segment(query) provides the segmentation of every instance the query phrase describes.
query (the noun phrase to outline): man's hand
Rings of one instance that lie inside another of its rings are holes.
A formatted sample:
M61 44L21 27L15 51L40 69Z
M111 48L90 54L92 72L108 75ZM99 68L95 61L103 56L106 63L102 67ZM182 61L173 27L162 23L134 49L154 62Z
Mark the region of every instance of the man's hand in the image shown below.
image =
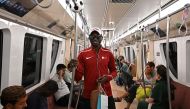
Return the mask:
M97 82L101 83L102 84L103 84L108 81L108 79L106 75L103 76L97 79Z
M71 59L70 63L72 68L77 66L78 62L79 61L75 59Z

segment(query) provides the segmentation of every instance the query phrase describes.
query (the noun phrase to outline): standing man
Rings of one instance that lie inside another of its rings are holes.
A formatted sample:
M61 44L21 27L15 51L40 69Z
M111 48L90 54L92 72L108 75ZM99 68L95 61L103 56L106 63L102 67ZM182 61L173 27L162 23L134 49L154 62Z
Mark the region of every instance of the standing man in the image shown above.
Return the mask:
M110 80L111 80L117 75L116 70L115 62L114 57L110 50L102 47L101 44L101 42L103 38L101 34L96 30L94 30L90 33L89 38L91 45L92 46L84 50L79 54L78 59L78 64L76 70L75 79L76 81L80 81L81 80L83 75L84 75L84 88L83 93L81 98L81 102L85 104L85 105L82 106L82 109L90 109L90 99L91 93L92 91L97 89L98 87L98 83L100 83L103 88L105 92L108 97L108 109L115 109L115 105L110 84Z

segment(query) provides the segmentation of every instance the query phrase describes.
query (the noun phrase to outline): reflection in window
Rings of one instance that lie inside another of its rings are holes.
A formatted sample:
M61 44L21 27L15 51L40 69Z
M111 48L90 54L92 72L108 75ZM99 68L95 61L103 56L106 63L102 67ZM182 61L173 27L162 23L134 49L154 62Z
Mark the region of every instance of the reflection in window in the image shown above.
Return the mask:
M177 65L177 43L175 42L170 42L169 45L169 67L173 75L177 78L178 78ZM165 57L166 59L166 43L161 44L163 45L163 49Z
M52 47L51 60L51 72L53 68L53 67L55 63L58 51L59 43L59 41L55 40L53 40Z
M24 52L23 63L22 80L22 84L23 86L28 88L38 83L39 83L40 79L41 71L42 53L42 47L43 39L30 34L26 34L24 42Z
M1 80L1 75L2 73L1 74L2 68L2 59L3 45L3 33L1 29L0 32L0 82ZM0 83L0 88L1 86L1 81Z

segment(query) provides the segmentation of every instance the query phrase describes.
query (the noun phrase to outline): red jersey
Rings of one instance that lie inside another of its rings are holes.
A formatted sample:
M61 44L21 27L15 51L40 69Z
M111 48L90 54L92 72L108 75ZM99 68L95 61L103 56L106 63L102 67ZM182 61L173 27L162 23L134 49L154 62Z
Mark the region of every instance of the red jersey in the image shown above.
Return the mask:
M108 79L108 81L104 84L102 86L104 90L108 96L112 96L112 93L110 83L109 81L117 75L116 70L115 62L114 57L110 50L101 47L98 53L92 48L91 47L86 49L81 52L80 53L78 57L78 63L77 68L75 72L75 79L76 81L80 81L81 80L83 75L84 75L84 84L83 97L89 99L90 97L91 92L96 89L98 85L97 80L100 77L106 75Z

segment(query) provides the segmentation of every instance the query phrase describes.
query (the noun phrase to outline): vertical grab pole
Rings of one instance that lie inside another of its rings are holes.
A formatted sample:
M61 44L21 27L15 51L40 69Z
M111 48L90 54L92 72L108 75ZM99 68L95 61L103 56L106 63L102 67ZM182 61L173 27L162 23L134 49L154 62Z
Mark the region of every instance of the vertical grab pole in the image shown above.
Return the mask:
M76 59L77 57L77 45L78 41L77 32L77 12L75 12L75 32L74 45L74 52L73 59ZM68 109L71 109L71 106L73 94L73 88L74 84L75 70L77 68L73 68L72 71L72 75L71 88L70 94L69 98Z
M147 97L146 91L144 85L145 87L144 76L144 52L143 39L143 31L140 30L141 36L141 61L142 75L143 85L144 89L143 87L145 95Z
M167 75L167 82L168 88L167 86L168 90L168 95L169 105L169 109L172 109L171 104L171 96L170 83L169 70L169 32L170 22L170 18L171 17L167 16L167 32L166 45L166 61Z

